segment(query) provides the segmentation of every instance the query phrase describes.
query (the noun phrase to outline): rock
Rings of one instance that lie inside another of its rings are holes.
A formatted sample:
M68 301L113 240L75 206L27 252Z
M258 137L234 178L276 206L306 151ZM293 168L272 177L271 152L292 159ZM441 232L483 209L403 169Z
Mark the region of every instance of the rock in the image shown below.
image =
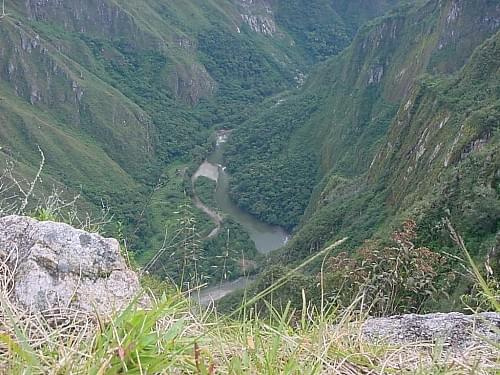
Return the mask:
M34 313L61 308L71 308L86 312L96 312L102 315L107 315L126 306L140 290L138 276L128 268L120 252L119 242L114 239L103 238L99 235L75 229L67 224L50 222L41 222L27 217L15 216L0 217L0 263L8 267L0 267L12 276L12 290L9 296L11 302L20 307Z
M169 79L169 85L177 97L183 100L190 105L195 105L199 103L200 99L211 97L217 90L217 84L207 71L205 67L199 64L178 64L172 73Z
M274 13L271 4L268 0L240 0L236 2L239 6L241 13L240 15L243 22L247 24L252 31L269 36L273 36L277 31L277 26L274 17Z
M362 327L362 336L369 341L380 341L394 345L428 342L434 342L443 344L445 348L463 349L479 343L489 342L500 343L500 313L485 313L474 315L466 315L454 312L455 313L439 313L424 315L418 315L414 314L394 316L385 318L372 318L367 320Z

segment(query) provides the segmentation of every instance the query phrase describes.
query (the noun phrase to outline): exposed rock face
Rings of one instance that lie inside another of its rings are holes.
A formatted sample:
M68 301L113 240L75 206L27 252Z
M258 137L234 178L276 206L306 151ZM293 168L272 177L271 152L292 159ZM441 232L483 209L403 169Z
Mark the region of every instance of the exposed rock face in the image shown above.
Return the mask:
M445 348L462 349L478 343L484 343L485 339L492 342L500 343L500 313L484 313L476 315L466 315L459 313L435 313L437 314L419 315L413 314L381 318L368 319L362 327L362 336L370 341L381 341L394 345L427 342L441 342Z
M270 36L274 35L277 31L277 27L274 19L274 15L270 3L266 0L238 0L237 2L241 9L241 18L250 28L254 32Z
M206 98L212 96L215 92L217 88L216 82L212 78L206 70L204 66L197 64L192 64L190 65L178 65L172 74L171 81L171 87L177 97L181 98L190 105L196 105L201 98Z
M66 30L71 31L96 35L104 35L114 38L125 34L132 38L138 38L143 44L147 39L141 39L142 35L133 18L129 13L112 1L104 0L70 1L54 0L25 0L25 9L27 17L31 20L42 21L54 21Z
M253 31L257 33L261 33L267 35L273 35L276 31L276 26L273 19L269 17L258 15L254 15L242 14L241 16L243 20Z
M0 217L0 264L5 264L7 273L12 275L12 289L10 298L13 303L32 312L40 312L56 308L72 308L89 312L95 311L105 315L121 308L129 302L139 291L139 283L137 275L129 269L120 253L119 244L116 240L104 238L97 234L91 234L62 223L40 222L30 218L17 216Z

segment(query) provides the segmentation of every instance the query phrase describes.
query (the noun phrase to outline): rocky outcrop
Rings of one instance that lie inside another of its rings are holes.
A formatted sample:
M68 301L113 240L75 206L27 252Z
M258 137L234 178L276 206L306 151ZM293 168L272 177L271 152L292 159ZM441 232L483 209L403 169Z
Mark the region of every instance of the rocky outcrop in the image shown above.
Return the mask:
M393 345L425 343L441 343L445 348L456 349L464 349L482 343L489 342L500 343L500 313L485 313L474 315L466 315L459 313L435 313L437 314L420 315L412 314L381 318L368 319L362 327L362 336L369 341L383 342Z
M95 312L106 315L122 308L139 292L139 278L127 265L121 254L118 241L76 229L63 223L41 222L27 217L7 216L0 219L0 276L3 280L0 285L8 285L7 292L11 302L19 307L34 313L61 308L70 308L86 312Z
M259 15L242 14L241 16L244 22L250 27L252 31L263 34L271 36L276 33L276 25L274 21L271 17Z
M40 22L54 22L65 30L78 33L85 33L89 35L104 36L111 39L127 35L128 40L132 39L139 45L152 42L151 38L143 34L136 22L127 9L112 1L104 0L72 1L50 0L26 0L24 4L25 8L20 10L26 13L27 19Z
M274 18L274 14L270 3L266 0L238 0L237 3L240 8L241 14L240 14L242 21L248 25L252 31L266 35L273 36L277 31L277 27Z

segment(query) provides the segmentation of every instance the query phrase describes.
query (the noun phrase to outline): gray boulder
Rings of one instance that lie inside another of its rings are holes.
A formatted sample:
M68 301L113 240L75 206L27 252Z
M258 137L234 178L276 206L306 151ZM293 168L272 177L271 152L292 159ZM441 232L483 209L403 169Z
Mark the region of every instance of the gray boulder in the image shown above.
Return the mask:
M382 341L386 343L395 345L427 342L440 343L446 348L463 349L479 343L491 342L500 343L500 313L483 313L475 315L466 315L454 312L455 313L439 313L424 315L409 314L382 318L372 318L367 320L362 327L362 334L365 339L371 341Z
M104 238L97 234L84 232L62 223L40 222L31 218L18 216L7 216L0 219L0 275L4 280L9 279L7 290L12 303L31 312L40 312L62 308L72 308L87 312L96 312L102 315L106 315L121 309L135 297L140 289L137 275L127 267L126 263L120 252L119 243L114 239Z

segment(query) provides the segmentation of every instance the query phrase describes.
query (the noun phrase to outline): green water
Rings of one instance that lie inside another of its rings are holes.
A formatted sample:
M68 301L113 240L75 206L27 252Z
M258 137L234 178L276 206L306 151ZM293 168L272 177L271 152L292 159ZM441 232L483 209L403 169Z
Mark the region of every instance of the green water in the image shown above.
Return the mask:
M245 230L254 242L258 251L262 253L268 253L285 245L289 237L288 233L283 228L276 226L272 226L260 221L256 218L238 207L232 200L229 195L229 185L230 177L225 171L223 167L223 159L224 143L219 143L215 150L207 160L214 165L219 165L219 175L216 192L216 200L218 207L224 214L229 216L235 221L242 225Z
M223 155L225 143L225 138L220 137L217 146L213 153L207 158L207 162L218 167L218 175L216 193L215 197L218 208L223 214L230 217L241 225L254 242L257 250L262 253L266 254L285 245L289 238L289 234L285 230L280 227L272 226L260 221L256 218L238 207L231 199L229 195L229 188L230 176L225 172ZM201 305L207 305L238 289L244 289L253 279L246 277L242 277L236 280L223 282L218 285L204 288L191 297L195 298Z

